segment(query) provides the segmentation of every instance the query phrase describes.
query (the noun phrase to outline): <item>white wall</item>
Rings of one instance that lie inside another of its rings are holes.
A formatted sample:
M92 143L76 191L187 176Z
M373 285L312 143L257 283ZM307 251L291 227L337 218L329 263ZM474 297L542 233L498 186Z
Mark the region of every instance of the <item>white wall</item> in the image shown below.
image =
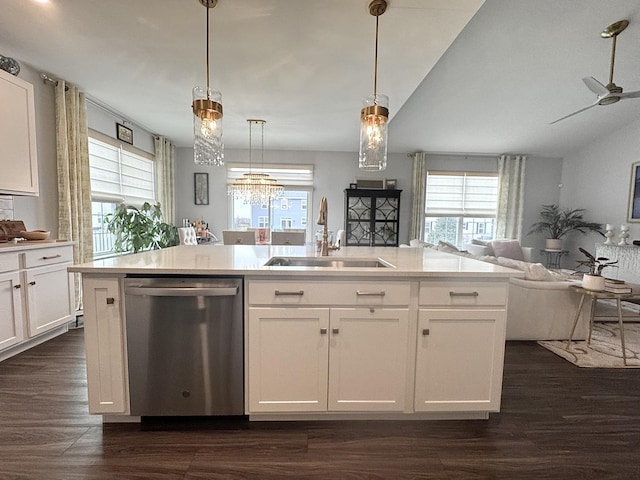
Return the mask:
M403 190L401 198L400 243L408 243L408 220L410 215L412 162L405 154L389 154L387 170L377 173L359 171L357 153L334 152L274 151L265 150L264 155L264 163L291 164L314 164L314 181L313 204L309 220L315 223L322 195L327 198L329 213L328 229L336 231L344 227L344 191L355 178L386 178L397 179L397 189ZM226 169L222 167L204 167L193 164L193 148L177 148L176 153L176 218L179 223L182 218L203 219L209 223L210 228L217 237L222 239L221 232L229 226L228 211L228 199L226 181ZM210 204L206 206L194 205L193 172L209 172ZM225 149L225 163L248 163L248 150L235 150Z
M588 220L605 224L609 223L616 226L616 244L619 240L619 226L624 223L630 224L630 244L632 239L640 239L640 223L627 222L632 163L640 161L640 119L624 128L596 140L587 146L566 156L564 160L562 173L561 206L586 209L585 215ZM565 248L575 254L578 247L582 247L594 254L596 243L602 243L604 237L594 234L583 236L578 234L570 237L565 241ZM583 258L579 251L578 258Z

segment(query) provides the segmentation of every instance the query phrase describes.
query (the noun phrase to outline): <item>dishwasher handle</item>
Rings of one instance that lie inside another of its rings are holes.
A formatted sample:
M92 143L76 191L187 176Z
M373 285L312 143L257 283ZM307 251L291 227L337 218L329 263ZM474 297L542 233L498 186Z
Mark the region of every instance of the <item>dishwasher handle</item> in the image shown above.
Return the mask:
M154 287L132 286L125 287L125 294L129 295L165 297L179 297L202 296L234 296L238 294L238 286L230 287Z

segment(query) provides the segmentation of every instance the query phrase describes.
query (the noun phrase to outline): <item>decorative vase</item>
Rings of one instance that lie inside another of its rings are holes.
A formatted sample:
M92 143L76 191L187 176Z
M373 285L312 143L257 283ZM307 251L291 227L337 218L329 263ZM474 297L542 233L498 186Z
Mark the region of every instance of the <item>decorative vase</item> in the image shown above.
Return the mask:
M615 235L613 231L613 226L610 224L606 224L606 232L604 235L606 239L607 240L603 243L606 245L612 245L614 244L613 240L612 240Z
M552 250L561 251L562 249L562 239L554 239L548 238L550 239L546 239L545 249L548 250Z
M629 233L629 227L630 226L622 224L620 230L620 240L618 244L620 246L628 245L627 238L629 238L630 234Z
M583 274L582 287L585 289L595 291L600 291L604 290L605 286L605 281L604 277L600 276L593 275L587 274Z

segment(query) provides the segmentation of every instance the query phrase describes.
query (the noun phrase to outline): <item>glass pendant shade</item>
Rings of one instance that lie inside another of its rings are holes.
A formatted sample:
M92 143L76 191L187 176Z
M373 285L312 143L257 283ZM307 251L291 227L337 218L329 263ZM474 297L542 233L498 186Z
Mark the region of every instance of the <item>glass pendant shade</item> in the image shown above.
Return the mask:
M224 150L222 134L223 134L221 93L217 91L209 89L208 92L206 87L197 86L193 90L193 111L194 133L194 161L196 165L219 166L224 165Z
M359 168L368 171L381 171L386 169L387 163L388 121L388 96L380 94L376 94L366 97L363 101L363 107L361 111L360 145L359 154Z

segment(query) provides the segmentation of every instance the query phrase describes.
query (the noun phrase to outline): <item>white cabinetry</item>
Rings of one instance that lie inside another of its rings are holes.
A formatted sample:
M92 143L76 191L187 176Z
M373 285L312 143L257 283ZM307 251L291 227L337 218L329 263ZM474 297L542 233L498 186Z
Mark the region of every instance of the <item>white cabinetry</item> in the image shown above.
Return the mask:
M94 278L85 276L83 282L83 289L85 344L86 353L89 408L90 413L99 414L126 414L129 409L126 364L122 296L119 279L115 278Z
M0 253L0 305L2 306L0 316L0 351L24 341L23 317L22 310L21 289L20 276L18 272L19 266L18 253Z
M425 281L421 283L416 364L415 412L499 411L500 404L505 340L507 285L499 282L433 282Z
M0 135L0 143L2 150L0 157L0 194L38 195L38 175L35 128L35 113L33 89L32 85L0 69Z
M72 275L68 273L67 268L72 265L72 244L49 247L26 247L22 249L10 247L11 251L0 253L0 359L7 358L66 331L66 326L75 316L75 299Z
M408 340L408 308L410 287L408 283L392 282L319 282L249 281L248 362L249 412L389 411L403 411L405 405ZM354 308L329 308L330 305L350 305ZM261 307L274 304L280 307ZM395 305L405 308L388 308Z

